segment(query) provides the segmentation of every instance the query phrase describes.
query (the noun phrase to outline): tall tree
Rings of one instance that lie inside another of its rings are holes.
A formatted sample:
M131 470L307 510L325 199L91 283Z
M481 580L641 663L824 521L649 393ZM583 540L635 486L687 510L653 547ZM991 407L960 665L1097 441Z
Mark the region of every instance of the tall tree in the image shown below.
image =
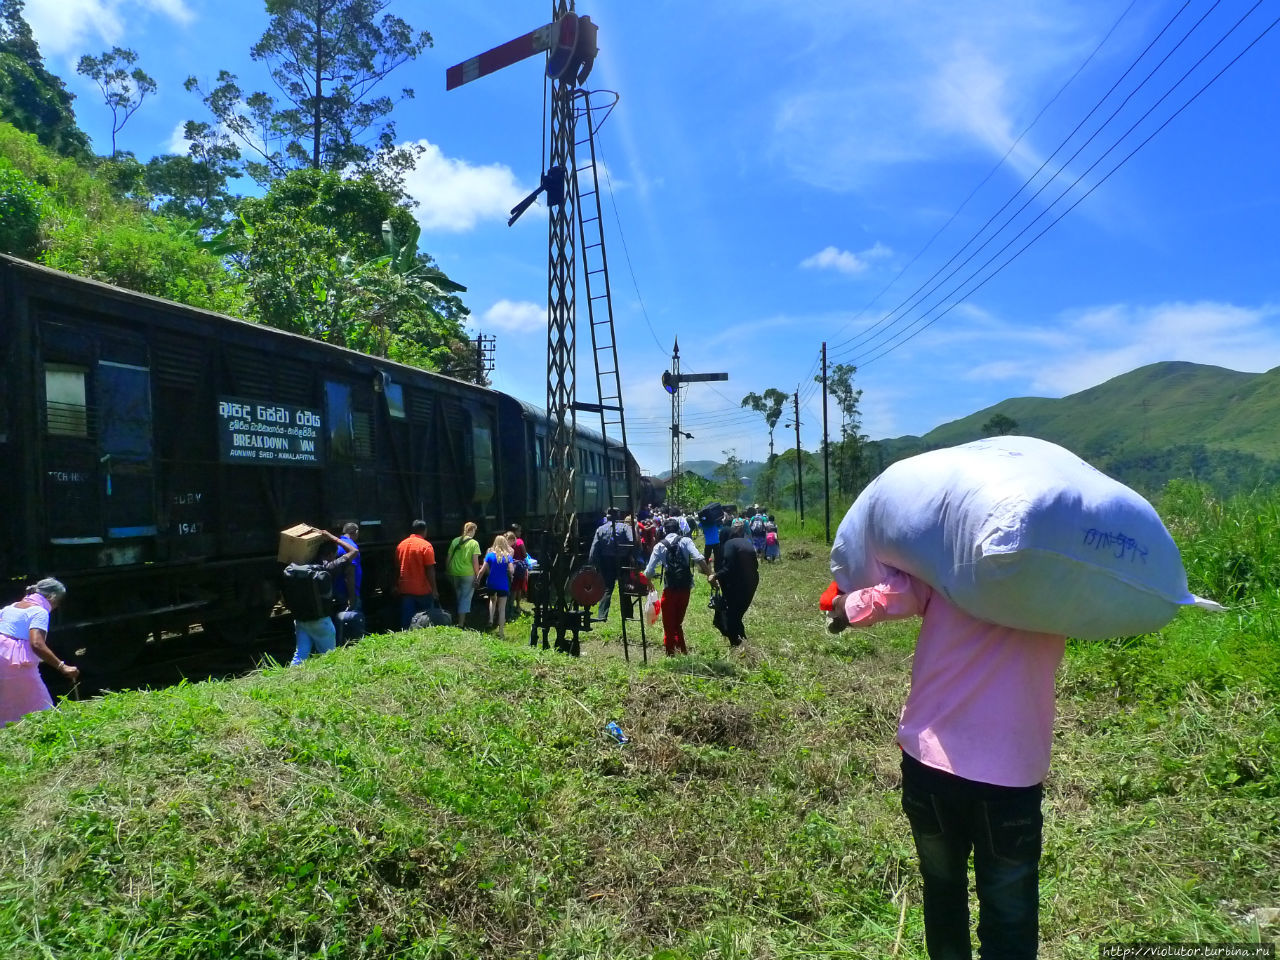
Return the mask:
M713 477L719 485L718 491L721 497L727 502L737 502L744 490L744 486L742 478L742 460L737 457L734 449L721 451L727 460L723 463L717 466L713 472Z
M186 121L184 135L189 144L188 154L154 156L146 165L145 182L152 198L153 207L160 213L197 222L203 229L215 229L223 225L235 202L227 187L228 181L242 176L237 165L239 150L227 135L208 123Z
M762 394L750 393L742 399L741 406L762 414L768 426L770 458L774 457L774 431L781 417L784 405L790 396L777 388L768 388Z
M237 249L231 258L249 293L255 314L265 323L366 352L434 369L447 369L464 378L475 379L474 356L462 325L469 313L455 294L466 289L448 279L429 257L417 251L417 229L411 213L380 188L370 175L348 178L336 172L297 170L276 181L262 198L243 198L225 239Z
M62 80L46 70L37 44L22 14L24 0L0 0L0 119L27 133L35 134L40 143L65 156L86 159L90 156L88 137L78 128L72 106L74 96L66 88Z
M390 0L267 0L268 27L251 51L252 59L266 63L279 94L260 91L245 95L233 73L221 71L216 86L202 98L220 123L260 158L246 163L247 171L261 182L302 166L323 170L368 169L379 155L396 154L394 123L387 119L397 100L379 91L381 84L397 68L433 44L429 32L415 31L399 17L386 13ZM413 98L412 88L401 88L398 99ZM187 81L188 90L200 90L194 76ZM394 170L392 161L381 165Z
M85 55L80 58L76 68L78 73L91 79L96 83L112 116L111 157L117 155L117 134L140 107L145 98L156 91L155 80L136 65L138 56L134 50L117 46L97 57Z

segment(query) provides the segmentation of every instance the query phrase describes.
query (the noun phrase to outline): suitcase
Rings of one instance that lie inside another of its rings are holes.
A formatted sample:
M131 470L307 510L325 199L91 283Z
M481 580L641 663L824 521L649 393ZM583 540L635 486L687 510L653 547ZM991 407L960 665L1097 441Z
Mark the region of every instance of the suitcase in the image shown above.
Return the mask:
M415 614L411 620L410 625L411 629L422 629L431 627L452 625L452 617L447 611L438 607L433 607Z
M361 639L365 635L366 623L364 614L357 610L343 610L337 614L338 644L344 644Z

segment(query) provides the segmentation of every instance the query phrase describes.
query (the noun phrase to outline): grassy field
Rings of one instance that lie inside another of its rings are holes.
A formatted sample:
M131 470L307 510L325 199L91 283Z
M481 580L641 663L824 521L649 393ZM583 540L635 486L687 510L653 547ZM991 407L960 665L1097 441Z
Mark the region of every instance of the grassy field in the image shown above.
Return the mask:
M920 891L909 833L899 807L895 722L909 681L912 623L828 637L815 603L828 578L823 547L787 536L783 564L765 569L745 654L732 654L710 628L703 583L690 609L691 658L623 662L616 619L586 640L580 661L527 647L527 618L508 628L508 641L449 629L374 637L293 670L270 666L249 677L73 703L0 731L0 956L7 958L677 958L923 957ZM1275 499L1221 505L1191 487L1171 493L1169 523L1184 543L1194 588L1239 605L1223 617L1188 611L1158 635L1071 646L1060 676L1060 725L1047 794L1042 920L1045 957L1094 958L1099 941L1272 939L1280 930L1258 926L1255 909L1280 906L1280 509ZM621 747L602 732L616 719L632 740Z

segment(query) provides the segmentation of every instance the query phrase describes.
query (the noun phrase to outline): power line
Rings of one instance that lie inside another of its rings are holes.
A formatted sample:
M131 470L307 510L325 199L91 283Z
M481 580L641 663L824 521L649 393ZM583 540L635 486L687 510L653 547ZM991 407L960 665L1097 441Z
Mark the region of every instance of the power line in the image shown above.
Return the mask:
M901 302L865 331L836 345L831 350L832 355L846 356L856 347L884 336L875 332L883 327L889 330L905 322L907 313L890 322L896 314L913 309L969 262L1007 227L1114 119L1118 114L1221 1L1216 0L1165 56L1125 98L1117 108L1020 208L1006 220L958 266L929 289L924 290L976 241L987 229L1039 176L1050 163L1112 95L1178 19L1191 3L1186 0L1136 58L1128 66L1106 92L1054 149L1031 176L968 238L954 254L921 283Z
M997 268L990 274L948 306L940 313L932 319L915 329L920 321L907 328L910 333L862 361L863 366L891 352L904 344L935 323L961 303L976 292L997 275L1040 238L1106 181L1144 147L1161 132L1178 116L1193 103L1231 67L1280 23L1280 16L1274 20L1243 49L1224 66L1186 101L1091 187ZM1261 4L1262 0L1258 0L1217 43L1196 62L1169 92L1170 94L1182 80L1199 66L1208 55L1219 45ZM948 297L980 272L1006 249L1008 244L999 251L968 278L949 293Z
M1042 107L1033 119L1019 134L1004 154L970 192L950 216L912 257L877 294L832 336L837 335L870 309L920 258L955 220L968 204L1005 163L1024 138L1095 57L1136 4L1137 0L1132 0L1114 22L1099 42L1058 90ZM832 345L832 351L846 345L854 338ZM1191 1L1186 0L1184 8ZM816 371L816 365L809 375Z

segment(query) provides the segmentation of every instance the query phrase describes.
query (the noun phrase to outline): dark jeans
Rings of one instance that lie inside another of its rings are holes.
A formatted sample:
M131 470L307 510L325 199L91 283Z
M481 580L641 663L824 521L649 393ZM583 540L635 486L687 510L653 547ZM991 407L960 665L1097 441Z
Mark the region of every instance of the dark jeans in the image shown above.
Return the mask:
M598 563L597 568L604 582L604 593L595 612L595 617L598 621L607 619L615 586L618 578L618 566L616 561L602 561Z
M408 629L413 616L419 612L439 607L438 600L434 594L415 595L401 594L401 629Z
M737 585L726 581L722 586L726 606L725 613L725 623L731 645L736 646L746 639L745 629L743 619L753 599L757 584Z
M982 960L1036 957L1038 936L1038 867L1042 843L1042 785L1022 788L1006 787L972 781L926 766L904 752L902 757L903 809L910 822L923 877L926 943L931 960L969 960L971 956L968 899L968 858L972 849L979 906L978 936Z

